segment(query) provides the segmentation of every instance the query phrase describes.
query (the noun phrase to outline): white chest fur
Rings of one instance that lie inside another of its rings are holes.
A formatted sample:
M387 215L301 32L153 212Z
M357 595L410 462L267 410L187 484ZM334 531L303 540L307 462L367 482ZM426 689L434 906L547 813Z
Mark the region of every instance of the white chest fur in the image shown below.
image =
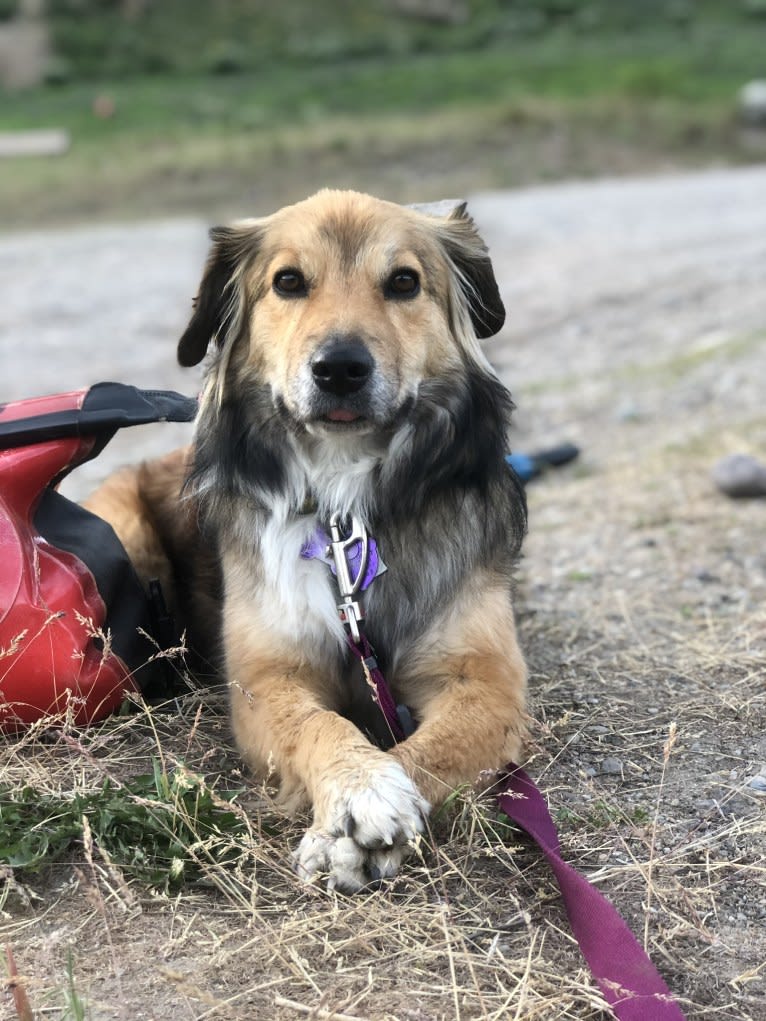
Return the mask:
M285 521L275 514L270 517L260 536L260 548L262 564L262 597L264 601L262 612L268 614L270 629L275 633L294 637L303 647L326 651L329 644L344 644L344 631L337 612L338 596L329 567L322 560L305 558L301 554L304 545L317 530L317 522L313 514Z

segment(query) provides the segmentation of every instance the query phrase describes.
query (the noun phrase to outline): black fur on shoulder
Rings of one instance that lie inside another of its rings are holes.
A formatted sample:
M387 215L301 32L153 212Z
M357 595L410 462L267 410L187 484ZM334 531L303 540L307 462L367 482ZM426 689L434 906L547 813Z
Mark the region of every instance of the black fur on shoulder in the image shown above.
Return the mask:
M268 387L252 383L229 390L220 407L210 406L203 408L197 427L194 464L186 485L197 492L203 508L213 511L221 500L230 501L232 497L244 497L260 504L263 493L277 494L284 489L286 481L285 444L285 423L275 408Z
M434 615L447 606L468 578L481 568L506 579L510 596L514 568L526 529L526 498L519 476L506 464L506 429L513 404L509 393L493 375L473 363L462 378L429 383L421 389L413 419L408 449L399 449L389 465L389 475L378 502L380 518L371 524L389 569L369 591L369 639L383 655L384 670L398 670L397 661L388 662L385 650L394 650L395 657L403 654L433 623Z
M432 512L443 513L453 520L471 516L464 524L483 533L490 547L499 542L510 556L518 553L526 527L526 503L523 485L507 463L507 432L513 405L509 392L495 376L467 358L464 371L448 378L425 381L404 420L399 422L379 467L373 525L400 528L409 521L427 521ZM198 423L194 464L187 486L197 493L204 517L227 515L238 497L258 506L287 490L294 451L288 435L300 433L288 415L275 405L269 388L252 380L229 388L220 406L212 402L203 408ZM492 522L500 521L501 535Z
M506 463L508 428L513 405L510 393L496 377L472 362L467 362L463 375L457 378L428 381L422 384L410 416L399 440L394 440L395 452L381 467L381 489L389 496L380 512L395 519L420 515L431 500L451 494L458 500L468 491L488 501L497 486L513 489L511 517L507 524L515 549L519 549L526 527L526 502L522 483Z

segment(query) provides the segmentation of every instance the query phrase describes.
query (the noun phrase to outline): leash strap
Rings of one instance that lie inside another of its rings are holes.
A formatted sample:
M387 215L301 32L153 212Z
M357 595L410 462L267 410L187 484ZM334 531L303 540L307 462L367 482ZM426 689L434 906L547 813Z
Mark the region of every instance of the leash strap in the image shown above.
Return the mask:
M665 982L616 909L604 895L561 857L558 835L544 797L525 771L514 764L508 764L496 799L502 811L534 840L548 862L557 880L572 931L589 968L618 1021L685 1021L685 1016L675 1002ZM395 739L403 740L406 730L401 724L401 707L397 707L384 676L378 667L367 639L363 634L359 647L349 636L347 640L352 651L363 664L373 698L381 710Z
M534 840L548 862L557 880L570 924L583 956L605 999L618 1021L686 1021L661 976L616 909L599 891L561 857L558 835L544 798L529 776L512 762L506 768L496 790L498 804L502 811ZM394 741L402 741L415 730L412 718L405 706L397 706L364 631L344 614L346 603L339 605L341 618L347 626L346 640L352 653L362 665L372 698L382 712ZM360 581L366 570L365 562L357 573L357 583L351 586L346 557L346 546L339 541L342 537L339 532L332 545L336 563L344 570L338 572L339 589L349 605L357 590L367 588ZM352 522L352 534L355 539L360 528ZM301 555L313 555L305 549ZM362 561L366 548L362 547Z
M395 742L402 741L414 731L414 726L408 726L408 717L411 724L411 716L405 706L398 707L382 672L379 667L372 648L365 634L361 632L359 639L355 640L350 634L346 635L347 643L352 653L361 663L373 699L380 709L384 717Z
M561 857L557 832L544 798L529 776L520 767L510 764L497 803L509 818L527 832L539 847L555 874L572 930L587 964L618 1021L684 1021L684 1016L657 970L613 905L590 883Z

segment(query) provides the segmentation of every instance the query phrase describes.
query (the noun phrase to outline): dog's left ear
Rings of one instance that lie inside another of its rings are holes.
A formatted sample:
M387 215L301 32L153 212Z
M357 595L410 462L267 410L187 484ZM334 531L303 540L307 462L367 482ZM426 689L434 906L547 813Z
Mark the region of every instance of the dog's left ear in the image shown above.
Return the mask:
M239 300L237 289L237 271L257 251L260 235L256 222L243 221L230 227L216 227L209 232L213 243L194 304L194 310L190 321L178 344L177 354L179 363L185 367L195 366L204 358L211 340L222 342L236 314Z
M505 322L505 311L486 246L467 210L466 201L445 200L445 201L411 206L416 210L441 219L439 235L449 259L457 271L460 285L467 301L471 319L476 335L481 340L497 334Z
M201 362L207 351L209 342L221 332L225 324L226 291L230 286L235 266L229 241L229 230L221 227L210 230L210 237L213 242L198 291L193 303L193 313L188 325L179 342L177 351L178 361L183 367L191 367Z

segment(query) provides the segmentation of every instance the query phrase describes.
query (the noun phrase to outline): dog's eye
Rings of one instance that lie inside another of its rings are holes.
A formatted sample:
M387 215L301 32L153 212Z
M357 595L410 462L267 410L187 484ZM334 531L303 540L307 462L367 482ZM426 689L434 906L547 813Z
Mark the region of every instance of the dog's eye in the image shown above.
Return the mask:
M307 295L307 288L306 281L303 275L300 271L292 269L288 269L277 272L273 279L273 288L277 294L287 297L300 297Z
M420 287L419 277L416 271L408 269L397 269L389 277L385 286L385 291L386 297L399 298L410 298L414 297L419 293Z

